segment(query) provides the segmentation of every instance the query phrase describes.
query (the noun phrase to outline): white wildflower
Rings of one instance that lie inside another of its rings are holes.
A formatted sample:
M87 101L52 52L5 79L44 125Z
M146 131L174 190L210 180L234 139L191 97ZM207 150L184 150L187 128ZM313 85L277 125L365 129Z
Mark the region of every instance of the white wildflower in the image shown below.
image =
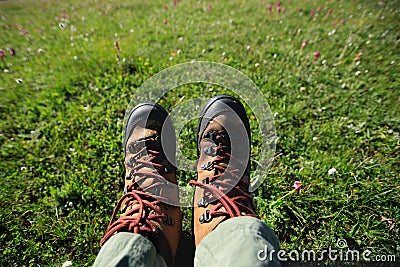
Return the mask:
M334 168L332 168L328 170L328 174L332 176L336 174L337 172L338 171Z

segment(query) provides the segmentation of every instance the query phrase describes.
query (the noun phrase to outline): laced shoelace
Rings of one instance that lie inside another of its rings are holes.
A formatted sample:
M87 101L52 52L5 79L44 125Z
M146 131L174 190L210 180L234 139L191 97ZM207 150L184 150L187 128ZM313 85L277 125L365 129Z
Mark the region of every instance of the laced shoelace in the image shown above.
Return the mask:
M114 210L105 235L100 242L101 246L113 235L118 232L131 232L149 237L158 235L158 228L154 222L154 220L162 219L165 224L173 225L171 217L161 211L159 205L167 199L159 195L159 190L161 186L170 186L170 182L158 173L168 172L167 168L160 164L162 158L162 154L159 149L154 149L159 145L159 136L157 135L141 139L131 143L128 147L129 152L133 154L132 159L126 164L131 167L126 180L134 179L132 184L124 189L124 194L118 202ZM157 181L143 188L139 185L148 178L153 178ZM138 158L146 151L149 156L146 160ZM124 213L117 220L116 218L121 208ZM152 171L139 171L145 167L150 167ZM133 207L126 213L128 207ZM121 206L125 203L124 207Z
M218 203L211 209L207 209L203 215L199 218L201 223L207 222L211 221L214 217L224 216L230 218L246 215L247 216L258 217L251 205L252 201L252 196L241 188L248 188L248 184L237 175L241 168L247 168L241 161L229 153L230 149L230 145L223 144L226 139L226 135L222 131L218 132L213 131L210 136L207 132L206 137L209 136L218 145L214 148L210 147L205 147L206 154L216 156L216 158L210 162L203 164L200 168L204 170L216 169L216 174L212 176L208 176L200 182L194 180L190 180L190 184L204 189L204 196L197 205L201 207L205 207L209 204L218 201ZM224 166L226 162L233 161L238 168L230 169ZM219 179L223 174L228 179ZM235 185L228 181L230 181L238 181ZM209 202L206 200L211 198L211 196L214 199ZM233 188L227 193L225 192L231 188ZM223 206L226 210L220 210Z

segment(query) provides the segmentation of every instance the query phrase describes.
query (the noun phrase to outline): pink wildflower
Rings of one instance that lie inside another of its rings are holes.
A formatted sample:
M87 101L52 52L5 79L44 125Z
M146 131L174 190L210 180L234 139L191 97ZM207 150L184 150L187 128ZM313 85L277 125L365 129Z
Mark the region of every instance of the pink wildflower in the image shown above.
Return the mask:
M210 11L211 11L212 7L211 4L208 4L207 6L207 10Z
M313 16L315 15L315 10L311 10L310 15Z
M301 47L299 48L303 49L306 45L307 41L305 38L303 41L302 39Z
M11 48L10 50L10 54L11 56L15 56L16 54L16 53L15 49Z
M276 9L279 14L281 11L281 6L277 6Z
M4 51L0 49L0 58L4 58L5 56L5 52Z
M297 194L298 193L301 191L302 183L299 181L295 181L292 187L294 187L294 188Z
M380 1L378 2L378 6L383 6L384 4L384 2Z
M321 55L320 52L314 52L313 56L314 55L313 61L316 61L320 56Z
M163 21L164 26L165 25L167 24L167 20L165 18Z
M328 9L327 13L328 15L332 14L332 9Z
M272 11L272 6L270 4L268 7L268 13L271 13Z
M339 22L343 25L345 24L345 20L343 19Z

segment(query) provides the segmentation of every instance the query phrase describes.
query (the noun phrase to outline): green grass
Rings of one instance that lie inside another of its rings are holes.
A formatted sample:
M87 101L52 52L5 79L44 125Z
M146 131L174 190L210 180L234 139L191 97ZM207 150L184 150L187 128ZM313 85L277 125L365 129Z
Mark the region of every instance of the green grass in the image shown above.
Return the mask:
M382 7L375 1L282 1L282 12L278 14L272 1L235 1L211 3L211 11L205 2L187 3L181 0L174 8L173 1L163 2L85 0L64 2L40 1L6 1L0 3L0 48L7 54L0 62L0 146L1 241L0 266L59 266L67 260L72 260L75 266L88 266L93 263L113 208L122 193L123 180L122 129L125 111L136 89L147 79L164 68L193 60L212 61L229 65L248 75L265 94L275 118L278 140L275 159L267 177L255 196L260 217L275 230L284 249L322 249L335 245L337 238L345 238L351 249L372 250L374 254L398 254L400 211L400 114L399 107L400 97L399 0L385 1ZM194 85L179 88L169 93L161 103L170 110L184 99L212 96L225 91L219 88ZM180 137L184 155L191 158L195 150L194 134L196 121L184 127ZM253 153L256 157L259 138L256 133L257 124L252 119L253 139ZM179 171L179 177L183 185L195 177L194 173ZM191 210L185 209L184 229L190 229ZM304 185L299 195L294 192L292 186L297 179ZM330 168L337 168L337 175L327 175ZM322 55L314 61L313 53L318 51ZM115 40L119 42L120 52L114 47ZM15 57L9 54L11 48L16 49ZM272 14L268 13L268 4L273 5ZM308 43L300 50L304 38Z

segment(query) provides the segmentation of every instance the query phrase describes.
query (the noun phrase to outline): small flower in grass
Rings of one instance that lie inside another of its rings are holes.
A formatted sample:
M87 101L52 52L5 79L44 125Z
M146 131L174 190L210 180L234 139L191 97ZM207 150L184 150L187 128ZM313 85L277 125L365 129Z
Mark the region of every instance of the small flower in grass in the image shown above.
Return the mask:
M361 73L361 71L356 71L355 76L359 76Z
M338 171L334 168L332 168L328 170L328 174L332 176L336 174L337 172Z
M327 13L328 15L332 14L332 9L328 9Z
M59 23L59 26L61 30L64 30L65 29L65 25L63 23Z
M178 55L182 53L183 52L179 49L178 51L177 49L177 53Z
M378 2L378 6L383 6L384 4L384 2L380 1Z
M258 68L260 64L259 63L255 63L255 67Z
M37 53L42 54L40 53L44 53L44 50L41 48L40 47L37 51Z
M315 10L311 10L310 15L313 16L315 15Z
M211 11L212 7L211 4L208 4L207 6L207 10L210 11Z
M78 60L78 57L76 56L73 57L74 60Z
M5 56L5 52L4 51L0 49L0 58L4 58Z
M268 13L271 13L272 11L272 5L269 5L268 8Z
M321 55L320 52L316 51L318 52L314 52L313 56L314 55L313 61L316 61L320 56Z
M251 47L249 46L251 45L247 45L246 47L246 51L247 49L249 51Z
M303 39L301 45L301 47L299 48L304 49L305 45L306 47L307 40L305 39Z
M165 18L163 21L164 26L165 25L167 25L167 20Z
M295 190L298 194L301 190L302 184L300 181L295 181L292 187L294 187Z
M11 48L10 51L9 51L11 56L15 56L16 54L16 53L15 49Z
M276 9L276 10L279 14L281 11L281 6L277 6Z
M342 26L343 25L345 24L345 20L343 19L342 18L340 22Z
M72 261L67 261L63 263L62 267L71 267L72 265Z
M14 80L19 84L22 84L23 82L23 80L19 78Z

